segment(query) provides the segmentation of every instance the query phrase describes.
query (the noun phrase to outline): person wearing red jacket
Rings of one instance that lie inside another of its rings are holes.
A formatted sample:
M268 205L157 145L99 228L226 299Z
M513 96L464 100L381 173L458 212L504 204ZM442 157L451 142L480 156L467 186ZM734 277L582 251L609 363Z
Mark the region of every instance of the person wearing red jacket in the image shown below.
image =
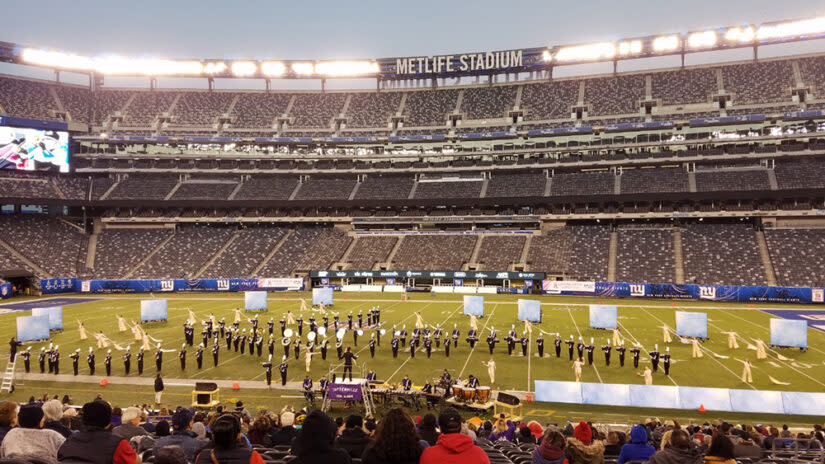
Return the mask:
M424 450L418 464L489 464L490 460L486 453L478 446L473 443L473 439L469 436L461 433L463 419L455 408L449 407L442 410L438 418L438 423L441 429L441 433L435 445Z

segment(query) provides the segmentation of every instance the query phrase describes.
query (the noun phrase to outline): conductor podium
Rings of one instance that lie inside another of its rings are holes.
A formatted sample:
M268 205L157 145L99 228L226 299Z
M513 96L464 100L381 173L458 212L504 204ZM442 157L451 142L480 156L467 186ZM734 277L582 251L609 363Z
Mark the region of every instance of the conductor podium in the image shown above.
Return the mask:
M220 390L215 382L197 382L192 393L192 407L201 407L208 408L216 406L220 404Z
M494 416L497 417L500 413L504 413L509 419L514 421L520 419L522 415L522 406L518 397L501 392L498 392L497 399L495 402Z

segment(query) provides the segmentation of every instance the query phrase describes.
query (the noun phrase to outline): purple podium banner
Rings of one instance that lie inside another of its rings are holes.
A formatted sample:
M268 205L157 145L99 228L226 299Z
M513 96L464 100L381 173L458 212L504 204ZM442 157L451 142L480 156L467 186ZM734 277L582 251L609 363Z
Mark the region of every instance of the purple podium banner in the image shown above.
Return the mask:
M357 384L330 383L328 386L328 395L331 400L360 401L362 400L362 389L361 385Z

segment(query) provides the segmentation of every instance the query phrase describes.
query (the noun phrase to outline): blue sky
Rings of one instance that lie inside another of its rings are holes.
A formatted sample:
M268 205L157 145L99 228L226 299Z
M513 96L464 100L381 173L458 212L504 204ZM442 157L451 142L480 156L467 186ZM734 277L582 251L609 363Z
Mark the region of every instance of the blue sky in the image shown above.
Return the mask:
M628 0L622 1L489 0L451 1L418 0L409 2L365 0L353 2L329 1L283 1L145 0L141 2L97 1L3 0L1 6L5 19L0 40L94 55L106 52L137 56L144 54L174 58L263 58L288 59L365 58L456 53L586 42L668 32L679 32L706 27L825 15L825 2L813 0L698 0L689 2ZM806 51L825 50L820 44L808 44ZM10 72L4 66L0 72Z

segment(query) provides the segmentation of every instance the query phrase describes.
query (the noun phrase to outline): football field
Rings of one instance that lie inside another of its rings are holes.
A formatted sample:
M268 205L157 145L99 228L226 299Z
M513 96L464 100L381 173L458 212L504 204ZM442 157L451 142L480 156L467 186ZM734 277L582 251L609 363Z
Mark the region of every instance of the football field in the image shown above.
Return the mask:
M769 320L776 314L795 314L794 309L811 312L813 307L660 300L607 299L532 295L523 297L542 301L542 322L534 325L527 356L522 356L519 344L510 356L503 340L513 324L520 337L525 325L517 320L517 295L485 295L485 317L478 319L479 341L473 350L465 340L470 321L463 313L462 296L410 293L406 301L394 294L336 293L334 307L328 308L330 324L336 311L344 324L351 310L357 322L357 313L379 305L384 335L373 359L366 344L372 331L367 329L354 345L351 331L343 337L343 347L350 346L358 355L355 372L368 368L392 385L408 374L416 386L439 376L445 368L464 380L470 373L480 378L482 385L491 385L484 362L494 359L497 367L493 390L532 392L534 380L575 380L564 343L560 359L555 356L552 334L559 333L563 340L582 337L586 343L594 339L594 363L583 368L582 382L644 384L643 378L637 375L650 361L648 353L657 344L663 354L667 345L673 358L669 377L665 375L661 366L653 378L654 385L665 385L818 392L825 390L825 333L809 328L807 351L767 348L768 359L756 360L755 340L770 341ZM202 369L196 369L193 347L188 347L186 371L179 369L178 352L184 340L183 324L192 310L201 320L213 315L231 325L236 307L243 307L243 294L133 294L94 296L65 296L28 301L29 307L62 305L64 332L52 334L52 342L60 346L62 374L72 374L70 355L77 347L81 349L80 376L89 374L85 356L90 346L95 347L94 334L101 331L121 347L131 346L133 355L140 348L131 331L118 332L117 314L129 321L139 321L140 299L167 298L169 322L144 324L147 333L171 352L164 353L163 376L173 379L242 381L264 381L265 374L261 364L267 357L266 323L271 316L275 321L275 355L272 362L278 364L283 353L278 321L288 310L298 317L302 298L310 302L311 294L307 293L269 293L268 312L258 314L265 337L262 357L226 350L225 340L220 340L219 364L214 367L210 348L205 349ZM439 324L448 335L455 323L461 332L459 343L446 358L444 347L433 347L430 359L421 346L412 359L408 345L394 359L389 345L393 326L413 331L417 312L430 327ZM589 327L588 305L592 303L617 304L620 333L628 348L638 343L642 348L639 369L634 369L629 351L624 367L620 367L615 350L607 367L601 349L613 333ZM701 344L702 358L692 358L692 344L671 333L672 343L663 343L663 325L675 330L675 310L707 312L709 339ZM29 313L20 309L20 299L0 306L0 335L7 340L15 334L15 318ZM326 362L316 355L311 364L311 378L316 381L328 373L331 364L338 364L332 333ZM300 359L289 358L288 381L300 382L306 373L302 346ZM96 349L97 376L76 381L87 389L105 375L103 361L107 349ZM130 383L121 379L124 374L122 351L113 350L112 385ZM17 365L19 389L33 388L45 379L25 379L20 361ZM148 380L155 375L154 349L146 354L143 376ZM740 380L744 359L753 363L753 384L746 384ZM485 339L494 326L500 341L491 357ZM546 332L544 357L539 359L535 341L540 331ZM38 372L36 353L48 343L32 343L32 372ZM727 332L736 331L740 348L729 350ZM81 342L77 322L82 321L90 338ZM304 312L303 342L307 340L309 312ZM201 342L200 325L195 328L195 345ZM246 319L255 313L246 313L240 327L251 328ZM278 371L273 369L273 383L280 383ZM138 377L133 356L131 377ZM63 375L54 381L75 382ZM321 313L315 312L316 320L321 321Z

